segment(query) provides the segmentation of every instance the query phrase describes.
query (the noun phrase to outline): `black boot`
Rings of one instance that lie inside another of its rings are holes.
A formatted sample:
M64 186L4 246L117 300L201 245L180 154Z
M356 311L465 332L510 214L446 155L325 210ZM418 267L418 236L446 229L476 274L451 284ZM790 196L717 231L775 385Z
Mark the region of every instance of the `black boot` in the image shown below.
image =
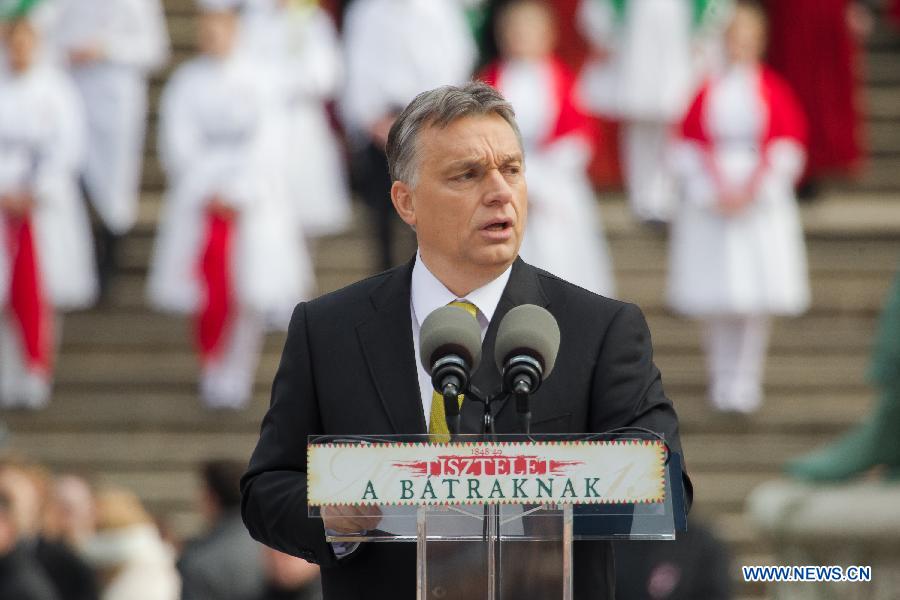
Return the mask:
M98 222L95 232L95 242L99 291L99 302L105 304L108 300L108 296L111 283L118 269L119 264L118 255L120 236L114 234L102 224Z

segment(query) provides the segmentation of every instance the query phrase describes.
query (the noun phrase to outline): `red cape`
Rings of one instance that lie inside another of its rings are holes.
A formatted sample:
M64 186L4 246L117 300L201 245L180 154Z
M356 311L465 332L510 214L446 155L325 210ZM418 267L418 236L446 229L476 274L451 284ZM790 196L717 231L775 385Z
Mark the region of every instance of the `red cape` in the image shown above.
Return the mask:
M31 217L18 218L0 214L0 222L6 229L7 252L11 266L11 276L9 292L9 308L14 320L18 325L23 358L29 370L41 373L49 373L52 369L52 349L54 345L53 335L52 312L42 284L38 256Z
M805 147L808 143L808 129L804 112L789 85L777 73L763 66L760 70L759 93L768 110L768 118L762 144L766 146L775 139L788 138L795 140ZM690 107L682 125L682 137L699 142L706 147L711 147L712 141L706 129L705 116L706 102L714 80L708 80L701 88Z
M544 146L568 135L581 135L593 146L595 138L592 123L580 106L575 90L576 84L574 74L556 57L548 59L551 69L553 92L558 109L555 117L553 129L543 141ZM504 61L495 61L487 66L480 74L478 78L491 86L497 87L504 67Z
M760 161L749 187L755 187L766 168L766 148L774 141L780 139L791 139L806 147L808 146L808 128L806 118L800 105L788 84L772 70L762 66L759 72L758 92L767 110L767 122L760 144L761 150ZM706 111L709 92L716 81L708 80L702 87L692 103L682 124L681 138L698 142L706 151L708 166L716 180L720 181L713 158L714 143L706 127Z

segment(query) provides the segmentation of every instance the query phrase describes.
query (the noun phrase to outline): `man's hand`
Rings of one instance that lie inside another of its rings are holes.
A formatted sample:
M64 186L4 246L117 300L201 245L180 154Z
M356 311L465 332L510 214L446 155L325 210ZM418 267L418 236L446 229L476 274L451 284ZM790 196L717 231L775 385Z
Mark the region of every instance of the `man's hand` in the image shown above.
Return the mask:
M68 57L70 64L74 66L81 66L101 61L105 56L99 44L90 44L70 50Z
M742 212L753 200L753 194L748 191L738 190L723 190L720 194L718 204L718 208L721 214L730 217Z
M207 208L213 214L229 220L234 218L237 213L236 209L222 200L219 196L214 196L208 201Z
M17 193L0 196L0 211L15 217L24 217L31 213L34 205L33 197L27 193Z
M378 506L328 506L321 509L321 514L325 528L340 534L352 534L374 529L380 521L382 513Z

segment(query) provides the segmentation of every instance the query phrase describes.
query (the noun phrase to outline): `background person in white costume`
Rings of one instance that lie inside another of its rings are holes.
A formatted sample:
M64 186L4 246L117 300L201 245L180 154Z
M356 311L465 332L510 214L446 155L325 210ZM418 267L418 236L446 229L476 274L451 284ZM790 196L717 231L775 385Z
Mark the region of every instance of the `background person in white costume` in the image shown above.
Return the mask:
M667 159L673 127L681 120L694 88L695 74L692 58L692 39L695 13L702 13L709 0L582 0L578 15L581 31L595 50L595 58L587 63L583 71L582 89L590 108L594 113L622 121L620 144L626 190L632 211L641 221L666 222L671 216L675 194Z
M702 88L683 124L683 138L674 157L683 184L684 196L673 221L671 231L669 301L677 312L700 319L703 323L710 380L710 399L714 407L724 411L753 412L762 403L762 381L771 315L798 315L807 309L810 300L804 240L793 189L804 168L806 125L802 112L787 83L759 62L765 45L765 17L756 4L739 3L727 34L728 68Z
M83 181L87 194L99 218L97 233L101 286L105 289L108 279L116 267L116 239L130 230L137 219L145 126L147 115L147 78L152 71L162 67L168 59L169 40L160 0L54 0L54 23L51 38L60 59L67 65L81 95L87 116L87 159L84 166Z
M596 293L608 296L614 295L614 280L608 250L599 219L599 208L587 174L592 148L592 131L574 90L574 77L553 53L555 42L555 24L549 6L539 0L512 0L500 9L497 18L497 37L501 59L488 66L483 75L485 80L499 89L513 105L522 136L525 152L528 184L529 220L520 252L524 260Z
M201 395L207 405L216 408L242 408L250 399L265 324L286 327L293 306L313 290L312 267L292 209L284 192L283 167L274 157L282 156L279 113L269 111L267 92L257 66L236 50L238 18L235 0L204 0L200 3L199 45L203 54L179 67L166 87L162 101L159 150L170 183L150 268L148 291L151 303L159 309L196 315L197 343L202 362Z
M343 76L343 64L340 44L331 17L313 0L248 0L242 19L242 43L261 69L265 70L276 104L274 109L284 111L285 124L283 128L287 190L291 203L297 207L303 233L312 238L339 233L349 226L352 218L349 186L340 146L327 114L326 103L337 95Z
M344 21L344 35L347 77L341 101L341 113L353 146L355 176L360 194L373 211L380 256L378 266L380 270L394 266L391 229L397 218L390 202L390 182L384 150L388 132L397 115L418 93L446 84L460 84L470 77L476 61L476 49L459 0L355 0L347 10Z
M0 407L41 408L50 398L54 356L62 318L53 312L90 306L96 297L96 281L89 221L78 188L78 170L84 155L84 119L80 101L68 77L48 62L37 60L40 34L31 21L19 11L13 11L13 21L3 27L4 63L0 80Z

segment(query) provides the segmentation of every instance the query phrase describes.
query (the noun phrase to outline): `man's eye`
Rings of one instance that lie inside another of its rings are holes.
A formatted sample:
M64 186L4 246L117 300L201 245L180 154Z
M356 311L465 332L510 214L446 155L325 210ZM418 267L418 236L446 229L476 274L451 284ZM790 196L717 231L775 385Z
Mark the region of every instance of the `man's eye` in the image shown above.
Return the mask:
M520 165L509 165L504 168L505 172L510 175L516 175L520 174L522 169Z
M472 170L469 170L453 177L453 180L458 181L468 181L473 180L476 176L476 172Z

